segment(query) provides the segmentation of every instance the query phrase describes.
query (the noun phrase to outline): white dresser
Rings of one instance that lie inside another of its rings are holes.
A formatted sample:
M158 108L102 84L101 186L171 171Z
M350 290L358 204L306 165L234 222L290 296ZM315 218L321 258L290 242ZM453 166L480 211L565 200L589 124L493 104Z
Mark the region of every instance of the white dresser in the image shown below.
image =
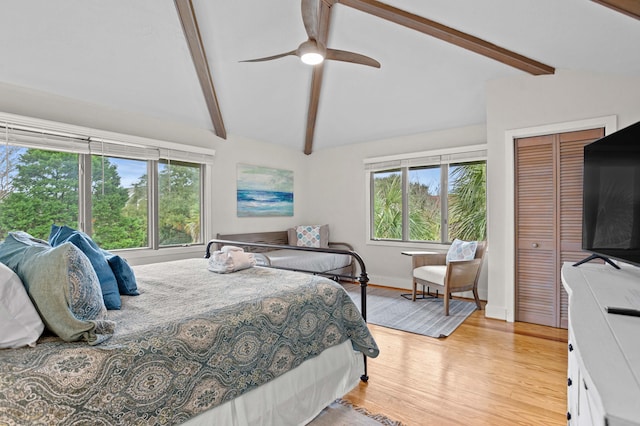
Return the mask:
M640 268L621 264L622 270L617 270L609 265L584 264L574 268L571 263L565 263L562 268L562 283L569 295L568 385L568 411L567 416L569 425L640 425L640 317L611 314L606 312L605 307L610 306L640 309Z

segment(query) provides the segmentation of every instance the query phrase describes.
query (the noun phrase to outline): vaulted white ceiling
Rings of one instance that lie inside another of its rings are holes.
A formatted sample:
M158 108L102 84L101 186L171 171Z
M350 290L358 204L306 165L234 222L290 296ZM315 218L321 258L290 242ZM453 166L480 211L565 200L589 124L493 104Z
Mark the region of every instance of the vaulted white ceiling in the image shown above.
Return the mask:
M0 81L83 101L214 131L176 8L173 0L27 0L17 1L3 0L0 15ZM499 62L339 3L332 5L327 46L371 56L382 64L380 69L332 61L325 62L314 137L313 150L360 142L481 123L485 121L485 83L490 80L529 74ZM192 0L226 133L302 149L304 148L312 69L293 56L267 62L243 63L239 61L291 51L307 38L302 21L299 0ZM589 0L420 0L383 0L387 4L443 24L555 68L621 75L640 75L640 21Z

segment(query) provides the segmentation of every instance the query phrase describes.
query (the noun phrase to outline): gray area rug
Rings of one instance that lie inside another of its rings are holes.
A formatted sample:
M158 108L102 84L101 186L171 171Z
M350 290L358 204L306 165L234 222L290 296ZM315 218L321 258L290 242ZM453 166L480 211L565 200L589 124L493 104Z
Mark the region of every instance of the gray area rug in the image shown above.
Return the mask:
M373 324L437 338L449 336L476 308L475 303L458 300L450 300L449 316L444 316L444 300L440 298L430 298L413 301L403 298L400 291L381 287L367 286L367 322ZM358 307L360 307L360 288L359 284L342 283L345 288Z
M370 413L364 408L353 406L347 400L338 399L327 407L315 418L306 426L378 426L382 425L393 426L402 426L402 423L393 420L383 415Z

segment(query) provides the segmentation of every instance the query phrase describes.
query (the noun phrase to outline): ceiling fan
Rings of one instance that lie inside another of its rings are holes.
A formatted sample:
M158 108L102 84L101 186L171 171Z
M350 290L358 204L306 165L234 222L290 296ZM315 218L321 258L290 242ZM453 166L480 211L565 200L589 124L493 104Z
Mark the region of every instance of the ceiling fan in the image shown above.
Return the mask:
M297 49L287 52L271 56L241 61L239 62L256 62L267 61L281 58L290 55L299 57L302 62L311 65L315 65L327 60L333 60L347 62L380 68L380 63L374 59L357 53L329 48L328 48L318 39L319 15L319 0L301 0L301 6L303 22L309 39L301 43Z

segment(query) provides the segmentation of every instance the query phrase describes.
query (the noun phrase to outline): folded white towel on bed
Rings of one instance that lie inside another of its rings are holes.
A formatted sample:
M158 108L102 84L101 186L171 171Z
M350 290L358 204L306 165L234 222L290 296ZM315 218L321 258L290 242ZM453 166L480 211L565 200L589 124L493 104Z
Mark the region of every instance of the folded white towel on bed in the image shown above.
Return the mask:
M223 246L220 251L224 253L235 252L244 252L244 251L241 247L233 246Z
M254 254L245 252L242 248L231 246L224 246L221 250L213 252L209 259L208 270L218 273L229 273L252 267L256 265L256 260Z

